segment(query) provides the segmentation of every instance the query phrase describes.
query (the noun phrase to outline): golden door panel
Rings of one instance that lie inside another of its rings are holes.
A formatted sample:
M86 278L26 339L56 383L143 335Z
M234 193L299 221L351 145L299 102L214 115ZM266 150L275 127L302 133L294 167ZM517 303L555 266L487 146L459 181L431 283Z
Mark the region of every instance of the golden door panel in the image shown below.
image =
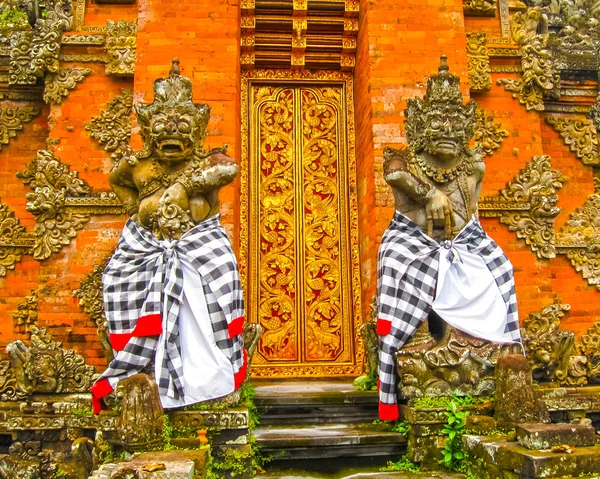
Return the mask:
M303 86L284 84L252 84L249 88L249 153L249 250L247 295L248 317L264 326L264 333L253 362L253 376L320 376L359 373L362 354L356 355L355 333L355 316L353 306L353 266L350 227L349 176L347 156L347 111L344 85Z

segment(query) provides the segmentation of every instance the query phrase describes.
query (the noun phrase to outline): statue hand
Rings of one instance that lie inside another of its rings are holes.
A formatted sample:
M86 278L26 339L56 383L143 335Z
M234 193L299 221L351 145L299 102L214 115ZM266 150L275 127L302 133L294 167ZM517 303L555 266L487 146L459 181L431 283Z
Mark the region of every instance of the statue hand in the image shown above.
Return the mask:
M161 198L165 203L169 204L174 204L185 210L189 210L189 200L187 192L183 185L179 183L175 183L166 189Z
M452 227L455 226L455 218L453 213L452 204L448 197L443 193L438 190L428 202L425 207L427 218L427 234L432 237L433 231L433 226L444 226L445 238L452 238Z

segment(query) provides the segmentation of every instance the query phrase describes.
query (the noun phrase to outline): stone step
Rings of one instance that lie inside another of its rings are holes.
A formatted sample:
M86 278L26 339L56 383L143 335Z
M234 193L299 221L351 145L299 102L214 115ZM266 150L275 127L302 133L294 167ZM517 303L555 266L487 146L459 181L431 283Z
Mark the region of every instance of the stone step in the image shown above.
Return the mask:
M341 380L311 380L295 381L255 380L256 393L255 402L261 413L261 425L290 425L336 423L360 423L371 422L377 418L378 397L376 392L372 391L365 392L356 390L349 379Z
M300 459L320 459L345 457L380 456L387 457L391 460L401 455L405 450L406 440L405 436L399 433L390 432L385 424L326 424L311 426L261 426L256 428L253 433L263 454L270 456L277 460Z
M494 437L476 436L464 436L463 440L465 451L469 456L480 460L482 465L488 472L493 471L502 473L506 472L519 479L548 478L561 478L582 475L600 471L600 445L575 448L570 454L564 453L553 453L548 450L532 450L524 448L515 441L500 440Z
M464 479L464 475L447 472L421 472L417 473L403 472L380 472L378 468L366 468L362 467L345 470L338 473L329 474L325 473L319 473L298 469L274 469L262 474L257 474L254 479Z
M594 427L580 424L545 424L534 423L530 424L521 424L516 427L516 433L518 442L525 448L533 450L540 450L549 449L554 446L565 445L571 445L577 447L581 447L592 446L596 444L596 436Z

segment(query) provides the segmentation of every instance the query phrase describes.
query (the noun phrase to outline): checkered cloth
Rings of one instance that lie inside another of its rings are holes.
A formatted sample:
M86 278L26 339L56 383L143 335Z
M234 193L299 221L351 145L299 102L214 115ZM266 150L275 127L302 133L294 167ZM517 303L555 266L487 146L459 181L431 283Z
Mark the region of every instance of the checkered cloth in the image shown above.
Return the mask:
M164 360L160 366L161 374L157 379L160 393L177 399L184 395L182 376L182 360L180 352L178 319L180 306L184 300L183 277L179 256L183 254L198 272L205 294L216 343L232 363L236 388L245 378L246 360L243 348L242 334L244 318L243 298L237 263L228 238L217 215L200 223L176 241L161 241L148 231L129 219L126 224L116 250L103 274L104 306L109 328L111 345L115 351L115 358L91 389L94 399L94 410L102 409L100 398L108 394L119 381L142 371L154 357L161 333L165 348Z
M430 312L435 296L440 252L446 251L453 244L463 245L472 253L482 258L492 275L507 308L507 319L504 336L509 341L520 341L520 334L512 265L501 249L485 233L475 218L464 227L453 241L439 243L424 234L420 227L397 211L390 225L384 234L379 250L378 269L378 315L377 332L380 336L379 368L380 388L380 401L379 414L381 419L392 420L398 417L396 384L397 380L395 354L413 334Z

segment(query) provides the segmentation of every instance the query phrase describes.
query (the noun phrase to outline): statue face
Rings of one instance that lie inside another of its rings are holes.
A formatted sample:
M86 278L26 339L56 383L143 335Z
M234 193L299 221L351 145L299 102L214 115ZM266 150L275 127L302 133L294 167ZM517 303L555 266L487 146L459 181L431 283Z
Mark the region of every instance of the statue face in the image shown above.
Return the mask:
M430 154L441 160L449 162L453 160L463 153L465 142L466 144L466 133L465 129L467 118L458 112L445 112L435 111L426 114L425 128L422 134L425 141L425 150Z
M152 116L150 120L150 126L152 138L152 146L155 153L161 161L168 163L177 163L189 159L193 151L198 128L193 115L188 113L179 113L175 111L161 112Z

